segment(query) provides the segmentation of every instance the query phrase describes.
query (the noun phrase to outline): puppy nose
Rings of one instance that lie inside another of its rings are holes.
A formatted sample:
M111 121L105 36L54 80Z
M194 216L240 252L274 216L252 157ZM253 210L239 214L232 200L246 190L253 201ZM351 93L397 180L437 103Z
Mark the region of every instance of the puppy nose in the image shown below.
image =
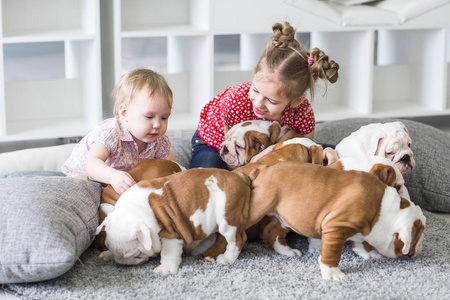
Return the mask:
M225 146L223 146L222 151L222 155L226 155L229 151L227 147Z
M411 160L410 156L406 154L406 155L403 156L400 160L400 162L407 164L411 164Z

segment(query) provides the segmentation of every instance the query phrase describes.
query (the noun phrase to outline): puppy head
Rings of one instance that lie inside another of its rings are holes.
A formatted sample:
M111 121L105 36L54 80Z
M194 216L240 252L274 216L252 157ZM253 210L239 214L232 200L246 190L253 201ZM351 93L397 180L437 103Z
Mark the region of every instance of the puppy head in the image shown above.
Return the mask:
M390 123L385 123L393 130L388 131L386 136L384 138L380 138L378 142L378 148L375 154L379 156L383 156L393 161L397 166L402 174L415 168L415 161L413 157L413 153L411 149L411 145L412 141L406 128L401 122L394 122Z
M387 208L380 213L380 222L382 228L378 234L384 238L378 237L377 240L386 240L381 244L375 247L379 253L387 257L394 258L404 256L416 257L422 250L422 246L423 236L426 220L420 207L416 205L409 200L400 197L391 187L387 187L385 194L389 198L397 198L392 201L388 199L383 199L383 205ZM391 206L396 205L397 207Z
M134 226L130 226L129 222L125 221L113 212L112 211L97 228L96 232L97 236L101 231L107 232L106 237L105 244L108 249L113 255L116 263L128 265L139 265L147 261L151 257L155 256L157 253L154 248L150 228L146 225L142 223Z
M344 139L335 147L340 157L359 156L379 156L388 158L396 164L402 174L415 168L415 162L411 148L411 139L406 128L403 123L397 121L395 122L367 124Z
M390 160L384 157L373 156L368 158L370 162L371 166L370 173L376 176L384 183L389 186L396 188L401 197L403 191L401 187L404 185L404 179L402 174L396 164L395 164Z
M276 143L281 131L281 126L276 122L257 120L245 121L234 126L225 134L225 138L220 153L221 158L226 162L230 169L234 169L249 162L252 157L260 152L270 145Z

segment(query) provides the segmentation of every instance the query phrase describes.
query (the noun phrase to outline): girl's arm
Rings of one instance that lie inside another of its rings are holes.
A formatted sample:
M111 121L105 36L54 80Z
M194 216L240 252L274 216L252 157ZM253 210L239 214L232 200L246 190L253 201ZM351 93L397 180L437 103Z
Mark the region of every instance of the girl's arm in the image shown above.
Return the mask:
M94 142L90 147L86 161L86 170L89 176L92 180L108 184L111 184L114 189L118 194L122 194L124 192L130 187L136 183L129 173L121 171L116 170L113 168L106 165L105 162L109 155L108 151L104 145L98 142Z
M175 162L177 161L175 156L172 151L169 151L169 153L167 157L164 159L170 160Z

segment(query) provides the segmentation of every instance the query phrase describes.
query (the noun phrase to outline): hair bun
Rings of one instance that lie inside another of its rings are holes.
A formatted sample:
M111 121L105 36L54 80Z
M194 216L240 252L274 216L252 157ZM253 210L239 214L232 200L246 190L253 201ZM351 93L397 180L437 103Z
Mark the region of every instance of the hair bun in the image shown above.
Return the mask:
M272 40L272 44L274 47L287 48L291 47L294 48L299 48L300 46L299 42L295 39L295 35L296 31L288 22L285 22L284 25L280 23L276 23L272 26L273 34Z

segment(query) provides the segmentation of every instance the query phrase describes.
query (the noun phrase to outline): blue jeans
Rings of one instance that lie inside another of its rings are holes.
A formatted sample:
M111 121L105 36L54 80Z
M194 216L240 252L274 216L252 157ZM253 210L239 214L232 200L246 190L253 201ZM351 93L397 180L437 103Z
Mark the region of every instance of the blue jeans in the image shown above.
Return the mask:
M219 152L213 147L207 145L200 137L196 131L193 136L191 142L192 149L191 152L191 161L188 169L201 167L204 168L216 168L227 169L227 166L220 156Z

